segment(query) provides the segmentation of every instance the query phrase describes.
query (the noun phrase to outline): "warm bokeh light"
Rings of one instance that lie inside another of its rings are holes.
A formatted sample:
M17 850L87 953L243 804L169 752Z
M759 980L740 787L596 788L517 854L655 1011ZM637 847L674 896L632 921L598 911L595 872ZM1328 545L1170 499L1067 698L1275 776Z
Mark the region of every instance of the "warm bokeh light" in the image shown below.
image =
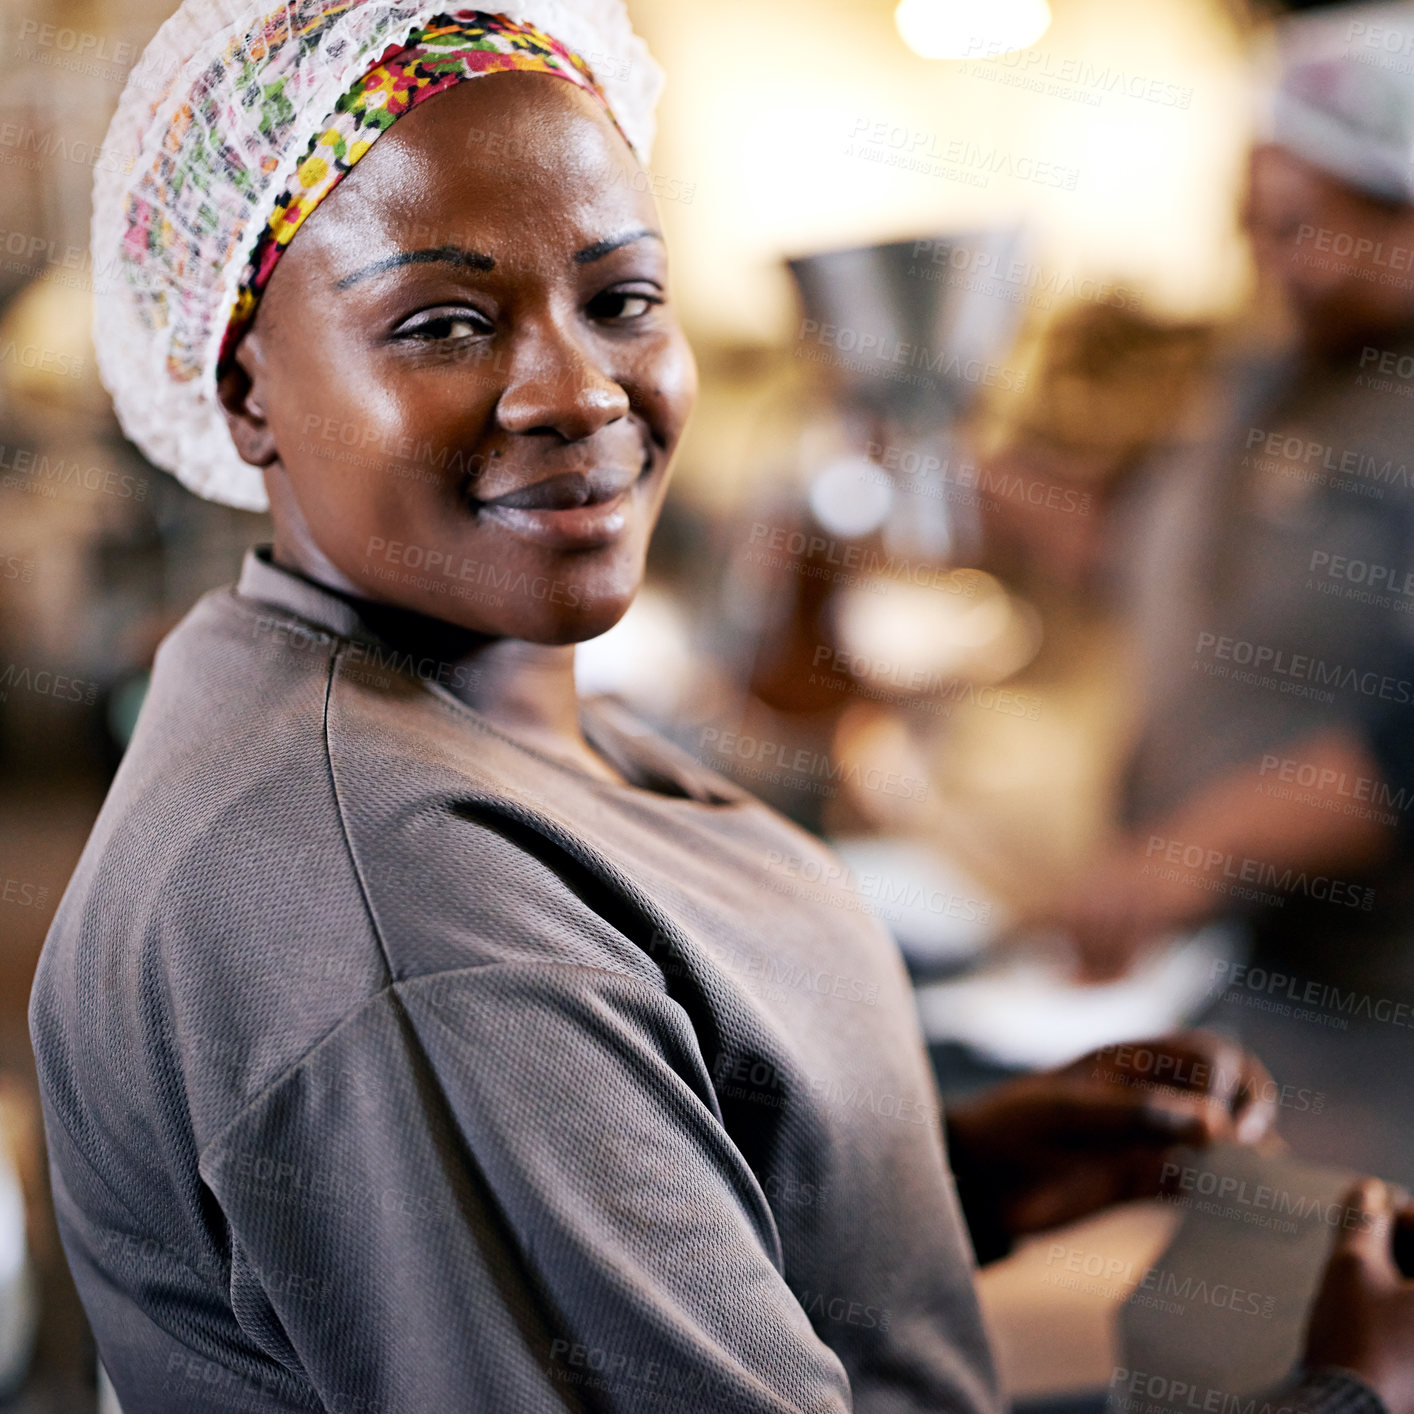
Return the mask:
M860 0L722 0L707 9L679 0L632 0L631 9L669 73L653 167L666 197L659 202L675 263L678 302L698 346L788 341L798 306L782 259L817 251L944 232L1024 225L1037 239L1034 263L1014 290L1028 312L1121 288L1152 313L1197 318L1232 307L1246 270L1234 219L1248 118L1246 59L1226 0L1066 0L1040 43L1018 53L943 63L919 57L899 39L891 6ZM993 5L971 4L977 30L990 27Z
M913 52L927 59L957 59L980 58L1027 48L1039 40L1051 24L1051 12L1046 0L989 0L985 7L967 0L901 0L894 15L899 34Z

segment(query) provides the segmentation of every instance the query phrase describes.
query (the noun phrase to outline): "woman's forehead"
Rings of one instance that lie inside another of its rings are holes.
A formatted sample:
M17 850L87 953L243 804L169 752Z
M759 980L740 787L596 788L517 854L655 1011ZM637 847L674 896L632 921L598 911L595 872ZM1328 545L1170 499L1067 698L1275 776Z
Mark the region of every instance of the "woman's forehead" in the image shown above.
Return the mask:
M630 227L657 229L655 209L632 152L598 103L572 86L538 74L505 73L451 88L407 115L382 138L310 218L300 236L318 232L320 240L305 242L306 247L338 245L366 254L374 243L414 243L430 247L494 241L532 247L581 246L616 237ZM292 257L302 244L298 236L291 244Z
M566 185L571 196L583 196L587 188L636 188L627 178L638 168L637 160L601 105L580 90L545 75L515 72L491 75L475 83L459 85L429 100L396 124L350 174L351 182L377 188L383 206L419 205L422 197L473 193L472 188L492 189L502 198L544 199Z

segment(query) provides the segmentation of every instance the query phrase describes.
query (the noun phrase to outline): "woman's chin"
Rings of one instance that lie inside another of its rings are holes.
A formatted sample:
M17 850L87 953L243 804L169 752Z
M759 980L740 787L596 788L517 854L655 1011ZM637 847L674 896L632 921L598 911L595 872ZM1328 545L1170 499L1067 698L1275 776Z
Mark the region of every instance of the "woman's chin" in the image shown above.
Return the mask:
M581 642L597 637L611 629L625 615L636 593L632 591L598 598L585 598L573 607L560 606L561 611L543 625L539 632L514 635L537 643L562 645Z
M537 596L479 595L474 601L457 597L383 599L400 607L477 634L549 646L573 644L599 636L614 626L626 613L635 596L637 584L627 591L593 597L584 587L569 583L549 586L546 593Z

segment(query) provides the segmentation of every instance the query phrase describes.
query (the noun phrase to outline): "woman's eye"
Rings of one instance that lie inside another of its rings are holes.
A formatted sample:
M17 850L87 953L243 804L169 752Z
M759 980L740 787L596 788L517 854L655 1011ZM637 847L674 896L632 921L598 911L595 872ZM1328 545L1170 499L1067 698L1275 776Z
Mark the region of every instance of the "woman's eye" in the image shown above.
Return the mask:
M656 296L640 291L610 291L596 297L591 303L590 311L594 318L616 322L628 322L641 318L662 301Z
M433 342L454 341L492 332L490 324L484 317L465 310L429 311L395 330L395 337Z

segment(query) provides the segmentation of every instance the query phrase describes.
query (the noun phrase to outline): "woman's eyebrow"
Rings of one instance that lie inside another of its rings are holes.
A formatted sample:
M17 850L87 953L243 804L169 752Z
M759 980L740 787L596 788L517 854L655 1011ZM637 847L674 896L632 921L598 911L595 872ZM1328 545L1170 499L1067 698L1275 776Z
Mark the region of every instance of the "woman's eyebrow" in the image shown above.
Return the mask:
M643 228L620 236L600 241L576 251L573 257L574 263L578 265L588 264L598 260L624 246L646 238L662 241L663 237L655 230Z
M335 288L342 291L363 279L408 264L445 263L481 271L488 271L495 268L495 261L489 255L452 246L444 246L399 253L379 260L336 281Z

